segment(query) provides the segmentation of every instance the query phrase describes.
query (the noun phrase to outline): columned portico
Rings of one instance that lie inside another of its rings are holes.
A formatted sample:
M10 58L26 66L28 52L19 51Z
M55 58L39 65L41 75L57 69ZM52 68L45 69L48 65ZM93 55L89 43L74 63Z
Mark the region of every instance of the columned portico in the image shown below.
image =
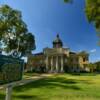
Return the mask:
M64 59L62 55L61 58L61 72L64 72Z
M48 54L46 57L46 70L48 73L48 66L49 64L48 61L49 63L48 58Z
M51 67L51 72L53 72L53 55L51 58L51 66L50 69Z
M56 72L58 72L58 56L56 56Z
M64 72L64 56L62 55L56 55L52 56L54 55L48 55L50 56L46 56L46 71L49 72Z
M57 36L55 40L53 42L53 49L48 49L48 47L45 51L46 57L46 68L47 72L64 72L64 57L63 59L64 55L63 57L64 53L63 50L65 50L61 47L63 46L63 42L61 40L59 36L59 34L57 34Z

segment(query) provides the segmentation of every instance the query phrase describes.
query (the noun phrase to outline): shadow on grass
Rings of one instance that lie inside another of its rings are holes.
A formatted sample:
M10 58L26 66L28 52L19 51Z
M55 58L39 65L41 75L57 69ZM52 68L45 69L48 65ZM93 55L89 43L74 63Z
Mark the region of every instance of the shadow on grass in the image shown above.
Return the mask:
M0 100L4 100L5 96L4 94L0 94Z
M99 73L87 73L89 72L85 73L87 72L79 73L74 73L76 72L72 73L69 73L69 74L77 76L93 76L100 75Z
M59 87L57 88L71 89L76 90L80 90L80 88L74 84L78 83L77 82L77 80L73 79L68 79L61 77L57 77L53 78L47 78L38 80L25 85L16 87L14 88L15 92L17 91L21 91L19 92L24 91L34 88L51 88L49 89L53 88L55 88Z
M42 98L32 95L26 95L20 94L22 95L13 96L14 98L24 100L42 100Z

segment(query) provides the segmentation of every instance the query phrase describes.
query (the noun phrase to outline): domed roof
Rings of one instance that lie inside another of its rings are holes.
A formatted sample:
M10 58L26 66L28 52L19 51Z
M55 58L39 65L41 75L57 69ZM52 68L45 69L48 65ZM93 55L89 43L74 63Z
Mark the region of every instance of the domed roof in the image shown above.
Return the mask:
M56 37L56 39L52 42L55 43L62 43L61 39L60 38L58 33Z
M56 38L53 42L53 48L62 48L63 44L60 38L59 39L59 34L57 34Z

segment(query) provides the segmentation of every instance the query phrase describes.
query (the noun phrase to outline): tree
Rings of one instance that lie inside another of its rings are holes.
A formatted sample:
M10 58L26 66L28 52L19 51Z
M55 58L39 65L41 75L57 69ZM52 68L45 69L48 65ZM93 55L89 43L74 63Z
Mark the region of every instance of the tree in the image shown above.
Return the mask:
M99 72L100 72L100 61L94 63L96 67L96 71Z
M72 0L64 0L65 3L72 3L74 1Z
M96 65L92 63L90 63L86 66L90 69L90 72L94 72L96 69Z
M85 6L86 4L85 9L85 13L89 22L92 23L93 23L94 27L95 26L97 34L98 32L99 40L100 38L100 0L85 0L86 3ZM64 0L64 2L68 3L73 1L75 0ZM100 44L100 40L99 41L99 46Z
M100 0L86 0L86 9L85 7L86 11L86 14L89 22L92 22L95 26L97 31L100 32Z
M85 11L88 21L93 23L97 31L100 32L100 0L85 0L86 2ZM68 3L73 1L75 0L64 0L64 2Z
M22 21L22 16L20 11L13 9L7 5L4 5L0 7L0 42L1 46L0 44L0 49L2 49L6 51L7 52L11 52L13 50L18 50L16 51L23 53L21 54L25 54L27 52L25 51L30 51L35 49L35 43L34 36L33 34L28 32L27 26L23 20Z

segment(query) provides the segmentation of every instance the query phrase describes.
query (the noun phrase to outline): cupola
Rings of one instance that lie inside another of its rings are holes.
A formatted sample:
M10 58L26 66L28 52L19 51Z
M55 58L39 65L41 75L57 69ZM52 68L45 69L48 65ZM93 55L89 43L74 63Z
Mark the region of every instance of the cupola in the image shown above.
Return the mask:
M56 38L53 42L53 48L62 48L63 44L61 38L60 40L59 34L57 34Z

